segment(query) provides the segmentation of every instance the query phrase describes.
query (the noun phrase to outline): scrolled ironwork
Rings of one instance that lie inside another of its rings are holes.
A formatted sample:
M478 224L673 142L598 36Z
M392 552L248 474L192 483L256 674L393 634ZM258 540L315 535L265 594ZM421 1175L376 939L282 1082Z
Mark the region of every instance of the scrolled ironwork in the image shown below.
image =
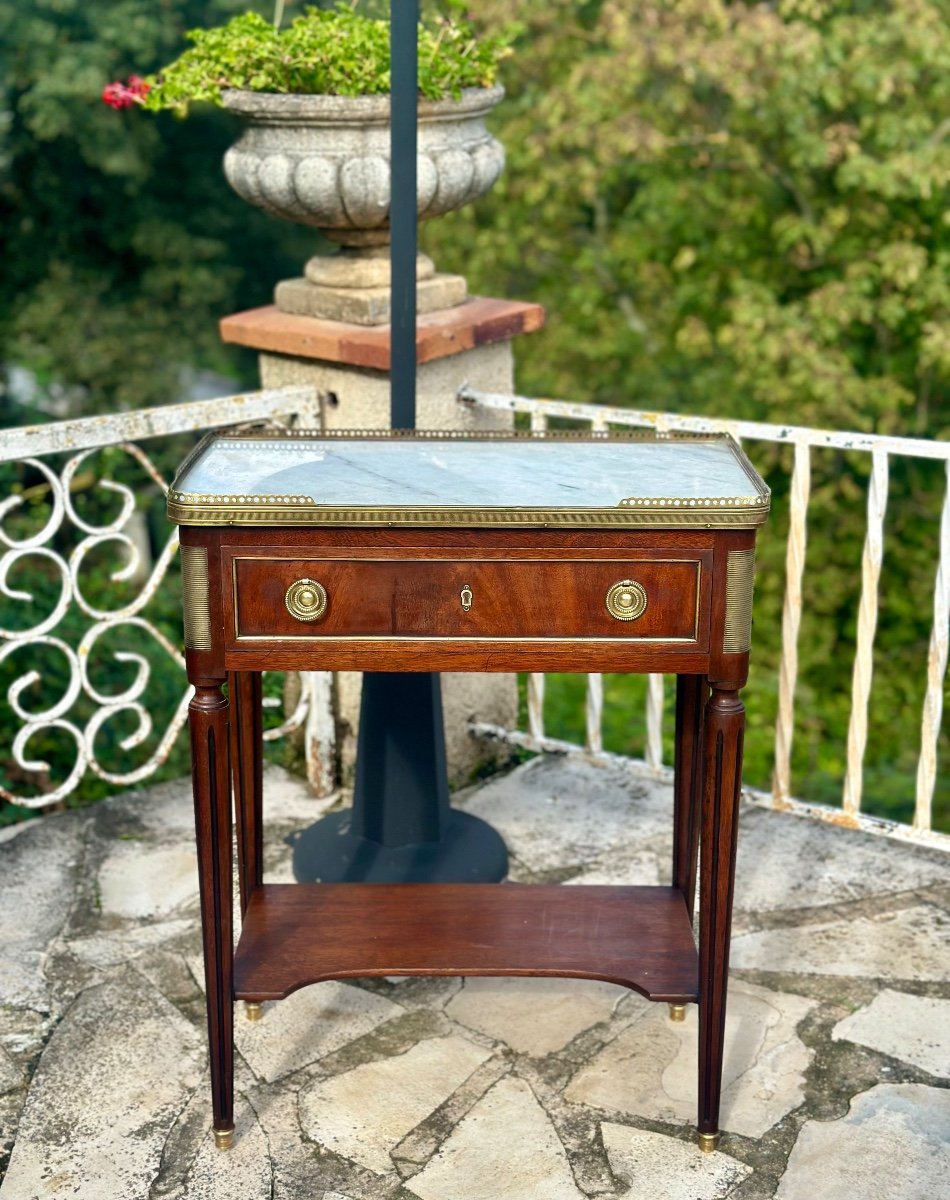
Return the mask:
M0 721L8 734L0 799L31 809L43 809L66 798L89 773L119 787L145 781L166 761L185 720L191 689L186 687L181 650L149 617L149 609L173 565L179 548L176 528L152 561L143 561L141 550L144 484L150 480L165 495L168 484L139 440L236 425L254 427L318 422L320 397L310 387L272 389L132 411L7 429L0 443L0 464L15 464L21 478L0 495L0 664L5 692L0 691ZM280 725L271 725L265 735L270 741L304 727L308 768L333 760L327 746L333 730L327 688L321 676L304 676L294 712ZM111 765L118 752L127 755L154 737L157 718L153 701L157 677L170 671L181 680L181 690L147 759L128 770ZM75 496L91 479L96 495L118 498L118 511L87 510ZM96 456L104 450L121 453L123 480L114 479ZM60 738L71 744L70 754L56 753L58 778L40 750ZM100 677L101 663L133 673L115 690ZM325 795L330 785L313 769L309 776ZM113 632L126 639L126 645L108 646ZM103 573L103 557L113 555L113 570ZM133 729L116 732L121 713ZM90 587L93 570L101 573L97 590ZM281 702L265 699L268 710Z
M111 582L136 583L142 565L139 546L127 529L139 505L135 488L96 473L96 488L120 497L119 512L96 525L76 508L73 497L80 469L98 450L92 448L71 456L57 473L50 464L31 457L22 465L43 477L50 508L41 529L24 536L9 529L9 521L25 502L23 494L13 493L0 503L0 544L7 549L0 557L0 593L16 603L0 631L0 663L25 655L30 667L7 686L6 701L20 725L11 745L13 773L48 777L52 766L29 748L40 735L46 740L57 730L73 742L72 764L59 782L34 794L23 794L12 786L0 787L2 798L27 808L43 808L64 798L77 787L87 771L113 783L131 783L147 777L166 759L184 721L189 689L184 692L151 757L132 771L116 772L101 764L97 737L119 712L133 714L135 730L112 744L129 753L152 736L153 716L145 701L152 674L152 663L139 651L112 651L111 663L133 665L134 679L112 695L93 683L88 669L99 639L109 631L134 628L137 644L152 640L183 673L184 661L180 651L152 622L139 615L155 595L169 569L177 549L177 533L174 529L143 582L137 583L133 598L121 606L107 611L86 598L83 589L90 551L108 545L120 560L108 577ZM38 588L22 584L40 571L58 584L58 595L49 609L36 614ZM138 447L123 443L120 447L165 493L168 486L148 455ZM27 698L51 679L62 689L58 698L38 708ZM77 611L93 621L75 644L74 622L64 620Z
M0 502L0 595L8 599L0 629L0 664L24 661L25 670L6 685L5 700L18 727L9 747L7 780L0 783L1 798L25 808L43 809L66 798L89 773L114 786L131 786L151 777L168 758L185 723L192 689L186 685L182 649L146 614L173 565L180 547L175 527L151 562L145 562L132 525L142 511L143 486L111 478L92 461L106 447L96 446L71 455L57 471L52 464L33 457L21 460L21 468L40 475L40 499L49 505L37 530L11 529L27 503L23 491L13 491ZM153 704L149 702L162 662L181 680L181 692L159 730ZM98 520L75 502L82 475L91 470L96 493L110 493L119 500L118 511ZM137 444L116 441L108 446L166 494L169 486L151 457ZM312 690L304 685L291 715L265 733L269 741L288 735L308 722L313 701ZM51 737L72 743L69 753L56 756L62 779L48 780L53 767L37 749L38 740L48 746ZM109 584L124 584L122 602L107 608L111 590L90 588L93 571L104 572ZM115 758L126 755L155 740L147 759L127 768L114 766ZM102 565L106 553L113 560L111 571ZM125 646L111 644L116 636L125 639ZM31 785L20 784L21 777L34 778ZM264 701L268 710L280 702ZM33 582L43 575L45 587Z

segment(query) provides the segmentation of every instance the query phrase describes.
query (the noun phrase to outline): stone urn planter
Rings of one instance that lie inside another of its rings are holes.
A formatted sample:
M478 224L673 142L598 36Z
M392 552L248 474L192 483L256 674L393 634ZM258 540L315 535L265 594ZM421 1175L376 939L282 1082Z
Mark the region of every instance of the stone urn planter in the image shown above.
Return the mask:
M307 263L304 278L278 284L275 302L285 311L376 325L389 321L390 97L353 97L225 91L223 104L246 121L245 133L225 155L224 170L229 183L242 198L274 216L316 228L343 248L339 254L315 256ZM467 90L459 100L421 101L418 110L418 214L421 221L449 212L487 193L504 169L504 148L485 128L485 118L504 96L500 87ZM466 292L464 278L436 274L432 261L421 255L417 262L419 312L431 311L463 302Z

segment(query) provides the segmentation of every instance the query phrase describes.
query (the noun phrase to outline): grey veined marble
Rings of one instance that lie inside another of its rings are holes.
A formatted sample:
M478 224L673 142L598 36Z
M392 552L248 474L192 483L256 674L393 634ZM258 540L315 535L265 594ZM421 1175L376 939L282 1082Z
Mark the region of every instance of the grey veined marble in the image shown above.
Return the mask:
M176 492L212 497L276 496L306 498L317 506L576 509L617 507L626 500L662 499L701 505L723 499L756 505L765 493L764 487L743 463L733 442L725 438L702 441L667 440L627 441L491 441L382 439L352 440L223 438L215 440L181 473L174 486Z

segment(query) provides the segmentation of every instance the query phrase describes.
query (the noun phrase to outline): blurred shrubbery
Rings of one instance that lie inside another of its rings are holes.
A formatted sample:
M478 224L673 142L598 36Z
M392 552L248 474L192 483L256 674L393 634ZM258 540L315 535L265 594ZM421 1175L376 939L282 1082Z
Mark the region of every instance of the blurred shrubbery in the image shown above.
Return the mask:
M517 348L522 392L654 409L937 438L950 434L950 212L950 6L943 0L885 3L802 0L756 5L700 0L482 0L472 7L490 24L518 18L523 24L496 129L508 152L507 172L484 202L434 223L423 239L441 267L466 272L473 290L530 297L547 305L549 325ZM836 802L843 777L869 456L815 453L793 780L797 795ZM893 462L866 780L867 808L907 818L912 806L944 474L940 464ZM768 787L775 713L790 451L755 448L756 463L775 488L773 520L760 539L747 779ZM616 750L642 746L625 724L641 722L619 702L608 717L607 740ZM577 680L548 690L575 736L583 732ZM945 772L938 799L943 827L950 825L950 790ZM611 683L609 695L638 695L637 686Z
M44 381L58 381L76 388L74 408L90 413L180 400L182 369L195 363L253 380L253 358L222 349L217 337L217 318L238 307L268 302L273 281L298 269L313 240L305 231L269 220L239 200L224 183L219 164L238 127L224 112L207 109L185 122L171 116L112 111L99 98L107 80L155 69L181 51L184 31L248 8L247 0L167 0L149 5L137 0L32 0L28 5L0 0L0 360L30 367Z

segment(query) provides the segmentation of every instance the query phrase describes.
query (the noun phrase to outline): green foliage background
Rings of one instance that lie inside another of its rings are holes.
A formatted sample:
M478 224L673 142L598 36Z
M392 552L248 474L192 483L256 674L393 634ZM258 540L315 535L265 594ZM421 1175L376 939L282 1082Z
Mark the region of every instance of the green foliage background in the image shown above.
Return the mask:
M950 382L950 2L946 0L795 0L757 5L695 0L476 0L463 6L488 31L518 24L514 55L502 69L508 95L494 125L508 152L507 172L487 200L424 228L424 245L443 269L465 272L473 290L540 300L548 309L548 326L517 346L520 390L586 401L946 439ZM251 383L254 365L217 345L216 317L267 299L273 281L293 273L312 248L312 235L269 220L231 197L216 165L235 128L227 114L199 112L187 121L108 111L97 101L104 80L153 70L180 52L182 32L250 7L269 15L270 5L218 0L96 0L37 0L26 8L0 0L0 359L29 365L45 379L79 388L75 407L90 411L176 399L182 364L212 365ZM835 802L843 776L868 468L867 456L821 451L814 458L793 782L796 795ZM943 477L936 463L893 462L866 780L866 808L907 819L912 805ZM775 709L790 452L749 446L775 491L775 516L760 541L747 777L767 787ZM608 681L607 747L641 751L639 682ZM551 686L554 734L581 734L576 679ZM938 786L938 825L950 829L950 792L944 776ZM940 762L947 764L946 720Z
M945 439L950 431L950 213L950 6L943 0L863 3L810 0L754 5L698 0L590 0L480 0L479 15L494 25L516 16L522 23L496 131L509 152L506 174L485 202L437 222L424 238L441 266L466 271L474 289L539 299L549 310L547 329L519 346L520 389L527 393L645 408ZM843 778L869 461L866 455L815 453L793 772L795 794L836 803ZM865 785L867 809L908 819L912 806L944 473L938 464L895 461L892 472ZM774 487L774 517L760 541L746 777L760 787L770 783L791 453L750 444L757 465ZM635 684L608 683L606 742L615 749L642 748L640 700L628 707ZM581 681L563 681L563 728L582 738ZM937 800L939 824L950 825L950 791L943 775Z
M231 194L218 165L237 128L225 114L208 108L185 123L168 114L116 113L100 101L105 82L156 69L180 53L186 29L216 21L248 7L244 0L94 0L31 0L30 4L0 1L0 359L21 363L74 389L74 413L134 407L177 399L183 365L199 364L252 378L253 360L220 349L215 319L233 308L268 301L268 281L295 272L313 242L304 231L276 225Z

